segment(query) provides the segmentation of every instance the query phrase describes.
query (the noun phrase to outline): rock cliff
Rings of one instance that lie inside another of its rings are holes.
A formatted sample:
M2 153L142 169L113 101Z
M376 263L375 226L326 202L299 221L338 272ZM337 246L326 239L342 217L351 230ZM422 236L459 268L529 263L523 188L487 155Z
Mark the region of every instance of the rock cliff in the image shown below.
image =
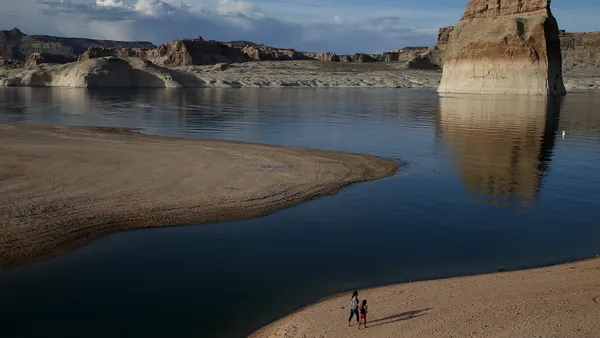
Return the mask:
M42 53L60 55L67 57L76 57L83 53L90 47L115 48L156 48L151 42L131 42L104 40L99 40L80 38L66 38L42 35L28 35L22 32L19 29L15 28L7 31L0 31L0 56L6 59L11 59L18 60L22 62L30 55L34 53Z
M563 62L563 69L566 71L584 71L590 68L600 68L600 32L569 32L561 31L560 37Z
M413 56L407 63L408 68L414 69L435 70L440 70L443 66L443 56L450 34L454 27L452 26L446 26L439 29L437 44L429 48L422 53Z
M334 53L321 53L303 52L287 48L279 48L239 41L225 43L212 40L205 40L200 37L195 39L176 40L172 42L163 44L155 49L131 48L113 48L91 47L85 52L79 56L78 60L83 61L91 59L111 56L116 57L135 57L147 59L158 65L166 67L178 67L196 65L207 65L223 63L237 63L255 61L271 61L314 60L329 62L362 63L377 62L406 62L412 57L426 51L428 47L408 47L379 54L372 54L360 53L339 55Z
M106 57L110 56L119 57L131 57L146 58L147 54L150 49L134 48L112 48L94 47L90 47L89 49L78 57L78 61L84 61L92 59Z
M556 95L566 94L562 76L562 60L558 25L549 8L550 0L470 0L464 15L450 34L444 55L444 65L442 79L438 91L456 93L517 94Z
M156 49L152 50L147 53L147 59L158 65L167 67L197 65L207 65L221 63L226 63L250 61L250 58L242 52L242 49L230 46L221 42L212 40L205 40L201 38L194 39L176 40L172 42L163 44Z
M47 63L54 64L63 64L75 61L77 60L75 58L61 55L52 54L44 53L40 53L36 52L28 56L25 62L25 67L34 67L38 65Z
M0 67L10 67L8 68L18 67L22 66L22 62L18 60L10 58L5 58L1 56L0 57Z
M4 76L0 76L0 86L61 87L96 88L108 88L169 87L198 87L204 84L194 76L178 71L157 66L147 60L136 58L103 57L60 65L52 65L44 64L31 68L25 68L17 69Z
M252 45L247 45L240 48L244 55L252 60L257 61L276 61L299 60L306 60L311 59L305 53L299 52L293 49L277 48L270 47L266 46Z

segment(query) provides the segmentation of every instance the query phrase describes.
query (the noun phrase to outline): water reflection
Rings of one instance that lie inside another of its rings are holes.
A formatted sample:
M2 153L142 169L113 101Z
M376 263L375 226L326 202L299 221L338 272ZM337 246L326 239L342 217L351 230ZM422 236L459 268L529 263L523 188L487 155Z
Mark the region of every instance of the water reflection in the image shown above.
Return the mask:
M579 93L571 94L564 98L561 111L560 125L560 129L566 131L568 136L573 136L573 134L600 141L600 95L591 91L590 93Z
M549 170L555 143L555 136L557 132L561 103L560 99L537 97L517 96L508 98L504 96L452 96L440 98L437 126L438 137L442 138L450 148L463 183L468 190L483 195L485 201L507 206L528 206L539 197L544 178Z
M144 129L146 133L179 136L213 138L360 152L379 154L383 152L400 153L405 159L413 154L414 144L406 149L393 139L411 136L413 143L431 142L430 135L422 134L423 130L432 130L435 123L435 105L437 101L437 93L430 91L407 91L346 88L312 88L296 89L292 88L194 89L183 90L147 89L119 89L91 90L64 88L1 88L0 93L0 121L39 124L108 126ZM355 142L357 138L362 138L360 143Z

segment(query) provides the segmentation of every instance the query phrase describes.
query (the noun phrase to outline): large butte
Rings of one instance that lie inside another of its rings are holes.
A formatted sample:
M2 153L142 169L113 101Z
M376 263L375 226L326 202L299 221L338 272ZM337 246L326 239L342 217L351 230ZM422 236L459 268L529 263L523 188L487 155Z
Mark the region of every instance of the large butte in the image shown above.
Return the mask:
M452 32L445 52L443 74L438 91L444 93L513 94L549 95L561 96L566 94L562 76L562 60L558 25L550 10L550 0L470 0L465 13Z

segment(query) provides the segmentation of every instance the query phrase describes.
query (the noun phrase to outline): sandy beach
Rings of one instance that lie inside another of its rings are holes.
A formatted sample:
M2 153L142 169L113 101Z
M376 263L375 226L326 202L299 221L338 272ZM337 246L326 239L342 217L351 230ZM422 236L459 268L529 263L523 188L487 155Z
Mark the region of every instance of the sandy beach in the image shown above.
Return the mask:
M82 127L61 127L26 125L0 125L0 269L60 254L86 244L98 237L119 231L173 225L185 225L239 219L262 215L337 191L349 184L391 176L399 165L392 161L370 156L276 146L220 141L173 138L143 135L122 129Z
M600 258L572 263L529 270L402 284L364 290L359 290L359 298L369 300L368 328L358 330L355 320L348 328L349 306L351 293L340 295L307 307L276 322L251 335L252 338L337 337L566 337L600 337Z

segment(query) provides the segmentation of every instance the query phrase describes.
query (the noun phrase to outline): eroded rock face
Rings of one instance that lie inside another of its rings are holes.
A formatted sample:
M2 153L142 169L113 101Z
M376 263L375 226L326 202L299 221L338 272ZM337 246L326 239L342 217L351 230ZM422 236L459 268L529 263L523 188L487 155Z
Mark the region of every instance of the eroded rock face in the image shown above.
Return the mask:
M98 88L108 88L169 87L198 87L203 85L202 81L178 71L157 66L147 60L136 58L121 58L111 57L94 58L89 60L59 65L48 66L44 65L34 67L17 69L4 78L0 78L0 87L5 86L57 87Z
M112 48L94 47L90 47L87 51L80 55L77 60L80 61L84 61L96 58L109 57L109 56L118 57L131 57L146 58L148 53L149 49L135 48Z
M398 49L392 50L392 53L397 53L398 57L396 61L408 62L408 61L421 54L426 52L428 49L428 47L406 47Z
M148 53L147 58L154 63L161 66L169 67L199 65L208 65L220 63L231 63L248 61L249 59L240 48L235 48L217 41L209 40L203 40L201 37L196 39L176 40L172 42L160 45L157 49L152 50Z
M429 48L423 52L413 56L408 60L407 67L411 69L438 70L442 69L443 65L443 55L451 33L455 26L447 26L439 29L438 36L438 40L436 45Z
M32 53L25 61L25 67L34 67L40 64L48 63L53 64L63 64L76 61L75 57L68 57L63 55L59 55L46 53Z
M442 58L443 52L437 45L431 47L424 53L417 55L410 59L407 63L407 67L410 69L433 70L438 70L442 69Z
M0 57L0 66L5 67L19 67L23 65L24 64L20 61L15 59L9 58L5 58L1 56Z
M550 1L548 0L470 0L468 4L462 19L463 20L474 18L490 17L494 18L499 16L521 14L525 14L537 11L549 11Z
M250 45L242 47L242 51L246 56L255 61L275 61L298 60L306 60L310 58L304 53L300 52L293 49L275 48L266 46Z
M580 69L584 70L591 67L600 67L600 32L567 32L561 31L560 37L563 62L563 70L570 71Z
M450 35L452 32L454 28L454 26L447 26L440 28L438 33L437 46L441 49L445 49L446 45L447 45Z
M308 54L308 56L320 61L327 62L339 62L340 60L339 56L338 55L334 53L329 52L327 53L312 53Z
M134 42L103 40L99 40L80 38L69 38L41 35L28 35L15 28L9 31L0 31L0 55L7 59L14 59L22 62L29 56L34 53L44 53L54 55L61 55L67 57L76 57L82 54L90 47L115 48L125 48L129 49L138 48L156 48L151 42Z
M470 0L463 17L450 33L444 56L444 66L442 79L438 91L456 93L507 94L563 95L566 91L562 80L562 61L558 25L549 8L550 0Z

